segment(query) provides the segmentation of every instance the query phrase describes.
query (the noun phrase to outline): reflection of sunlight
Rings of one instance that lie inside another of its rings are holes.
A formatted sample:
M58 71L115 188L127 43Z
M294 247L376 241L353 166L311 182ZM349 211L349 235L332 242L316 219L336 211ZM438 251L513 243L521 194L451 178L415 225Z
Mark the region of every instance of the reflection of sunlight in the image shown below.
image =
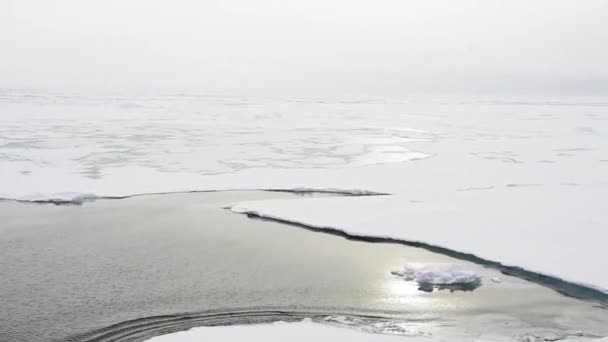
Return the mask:
M394 278L392 279L387 279L383 286L383 288L386 294L386 299L392 301L397 301L401 304L406 304L416 306L423 306L430 305L434 299L430 296L422 291L418 290L418 285L414 282L405 281L402 279Z
M436 290L432 293L430 293L418 290L419 286L416 282L407 281L397 278L392 279L386 279L382 286L384 293L384 299L389 302L396 303L407 306L407 309L421 309L427 312L439 310L448 310L473 308L475 302L471 300L468 296L463 297L461 292L456 293L452 293L446 290Z

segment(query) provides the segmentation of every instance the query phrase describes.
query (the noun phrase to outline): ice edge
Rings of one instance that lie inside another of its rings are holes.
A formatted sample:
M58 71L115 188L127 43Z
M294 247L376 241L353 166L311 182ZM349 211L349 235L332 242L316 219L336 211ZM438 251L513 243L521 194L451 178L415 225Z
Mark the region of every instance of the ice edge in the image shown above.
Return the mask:
M503 274L517 277L552 289L566 296L574 298L598 303L600 307L608 310L608 291L604 289L587 284L583 284L571 281L565 280L559 277L528 270L518 266L505 265L500 262L483 258L471 253L462 252L436 245L424 242L399 239L387 236L376 236L352 234L344 230L338 228L325 226L318 226L264 214L255 210L243 209L237 209L232 206L224 207L236 213L247 215L248 218L263 220L294 226L316 232L325 233L339 236L348 240L376 243L395 243L415 247L422 248L432 252L449 256L457 259L471 262L497 270Z
M344 196L379 196L390 195L390 193L385 193L362 189L354 189L348 190L333 188L316 188L298 187L296 188L254 188L232 189L216 189L196 190L178 191L158 192L140 193L125 195L118 195L114 196L108 195L98 195L90 193L76 193L72 196L67 196L63 197L59 194L36 196L29 198L0 197L0 201L6 201L24 203L43 204L66 205L81 205L87 202L92 202L96 200L113 200L147 196L195 193L220 192L255 191L276 192L284 192L298 194L312 194L316 193L327 194L332 194Z
M349 240L377 243L395 243L422 248L437 253L450 256L458 259L468 261L495 269L504 274L515 276L550 288L569 297L591 301L598 302L602 308L608 309L608 290L586 284L565 280L561 278L525 269L521 267L505 265L497 261L482 258L470 253L461 252L444 247L423 242L400 239L387 236L376 236L352 234L341 229L327 226L317 226L264 214L249 209L237 210L231 205L223 208L229 209L236 213L244 214L251 218L266 220L299 227L309 230L340 236ZM285 192L299 194L305 194L320 193L347 196L382 196L391 194L362 189L351 189L296 187L294 188L286 188L214 189L142 193L117 196L100 196L89 193L75 193L70 197L61 197L56 194L30 199L25 199L5 197L0 197L0 201L8 201L33 204L73 205L79 205L97 200L106 200L123 199L146 196L176 194L216 192L235 191L252 191Z

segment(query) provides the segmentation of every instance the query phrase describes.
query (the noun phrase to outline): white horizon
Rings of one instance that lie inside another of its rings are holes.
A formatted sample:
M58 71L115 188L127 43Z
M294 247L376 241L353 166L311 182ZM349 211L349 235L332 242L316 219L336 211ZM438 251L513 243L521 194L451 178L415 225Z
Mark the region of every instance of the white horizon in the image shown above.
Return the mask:
M372 95L443 94L608 95L608 31L608 0L591 0L580 2L558 0L522 1L408 1L386 0L380 2L335 0L323 1L205 1L183 0L73 1L9 0L0 4L0 88L21 88L111 90L156 89L179 91L276 94L368 94Z

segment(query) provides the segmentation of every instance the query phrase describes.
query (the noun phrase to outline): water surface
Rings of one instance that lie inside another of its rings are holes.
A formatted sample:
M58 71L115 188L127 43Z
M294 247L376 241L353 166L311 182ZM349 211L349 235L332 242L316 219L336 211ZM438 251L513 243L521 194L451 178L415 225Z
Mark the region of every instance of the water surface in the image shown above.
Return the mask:
M608 336L608 311L587 302L565 297L547 288L470 263L420 249L397 244L359 242L277 223L251 219L221 208L226 204L246 200L298 197L290 193L233 191L145 196L116 200L101 200L79 206L62 206L1 202L0 257L0 340L4 342L31 341L139 341L157 334L203 325L261 322L310 316L343 324L369 326L375 321L386 319L410 323L406 333L425 333L440 334L445 331L466 337L487 335L520 336L533 333L543 336ZM474 291L419 291L418 286L393 276L389 272L406 262L453 262L465 265L483 276L483 285ZM501 283L490 281L499 276Z

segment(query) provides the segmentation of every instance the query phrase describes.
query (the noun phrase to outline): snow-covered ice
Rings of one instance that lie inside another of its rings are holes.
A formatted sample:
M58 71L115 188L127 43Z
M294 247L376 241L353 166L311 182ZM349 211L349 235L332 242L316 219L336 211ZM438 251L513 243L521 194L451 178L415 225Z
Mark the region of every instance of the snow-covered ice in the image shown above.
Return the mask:
M446 192L440 197L411 197L407 195L286 200L272 200L240 203L230 207L234 211L299 223L313 227L337 229L358 236L376 236L421 242L475 255L507 265L524 267L529 270L559 277L571 281L608 289L608 275L601 270L608 269L608 259L604 255L608 221L605 202L599 199L608 192L605 186L581 186L577 187L543 186L541 191L535 187L504 188L488 191Z
M273 189L320 190L363 194L386 193L390 196L320 198L237 204L233 210L346 231L351 234L388 237L431 244L605 289L608 285L608 258L604 250L607 237L608 156L608 103L591 99L526 100L509 101L499 100L426 99L354 101L200 96L91 96L3 91L0 95L0 198L26 200L81 201L101 197L123 197L137 194L236 189Z
M391 271L391 273L402 278L407 281L413 281L422 286L445 285L466 285L477 284L481 282L481 276L472 271L467 269L461 265L453 264L430 263L424 264L407 264L398 269Z
M353 329L341 328L323 324L315 323L309 320L295 323L278 322L273 324L262 325L206 327L194 328L190 330L151 338L147 342L190 342L213 341L259 341L270 342L274 341L281 342L288 340L297 342L320 341L387 342L396 342L400 341L417 342L429 342L434 340L429 338L419 337L408 337L404 340L404 336L368 333L363 333Z
M473 337L463 337L456 335L432 335L424 336L392 334L389 326L385 333L369 333L365 330L350 328L342 324L337 325L321 324L306 319L300 322L289 323L285 322L278 322L270 324L256 325L228 326L201 327L193 328L189 330L150 338L145 342L191 342L214 341L262 341L266 342L279 341L343 341L368 342L396 342L401 341L408 342L455 341L478 342L496 342L519 341L525 342L548 341L557 340L599 342L606 342L606 338L602 339L571 337L549 336L545 340L542 335L529 335L509 337L488 335Z

